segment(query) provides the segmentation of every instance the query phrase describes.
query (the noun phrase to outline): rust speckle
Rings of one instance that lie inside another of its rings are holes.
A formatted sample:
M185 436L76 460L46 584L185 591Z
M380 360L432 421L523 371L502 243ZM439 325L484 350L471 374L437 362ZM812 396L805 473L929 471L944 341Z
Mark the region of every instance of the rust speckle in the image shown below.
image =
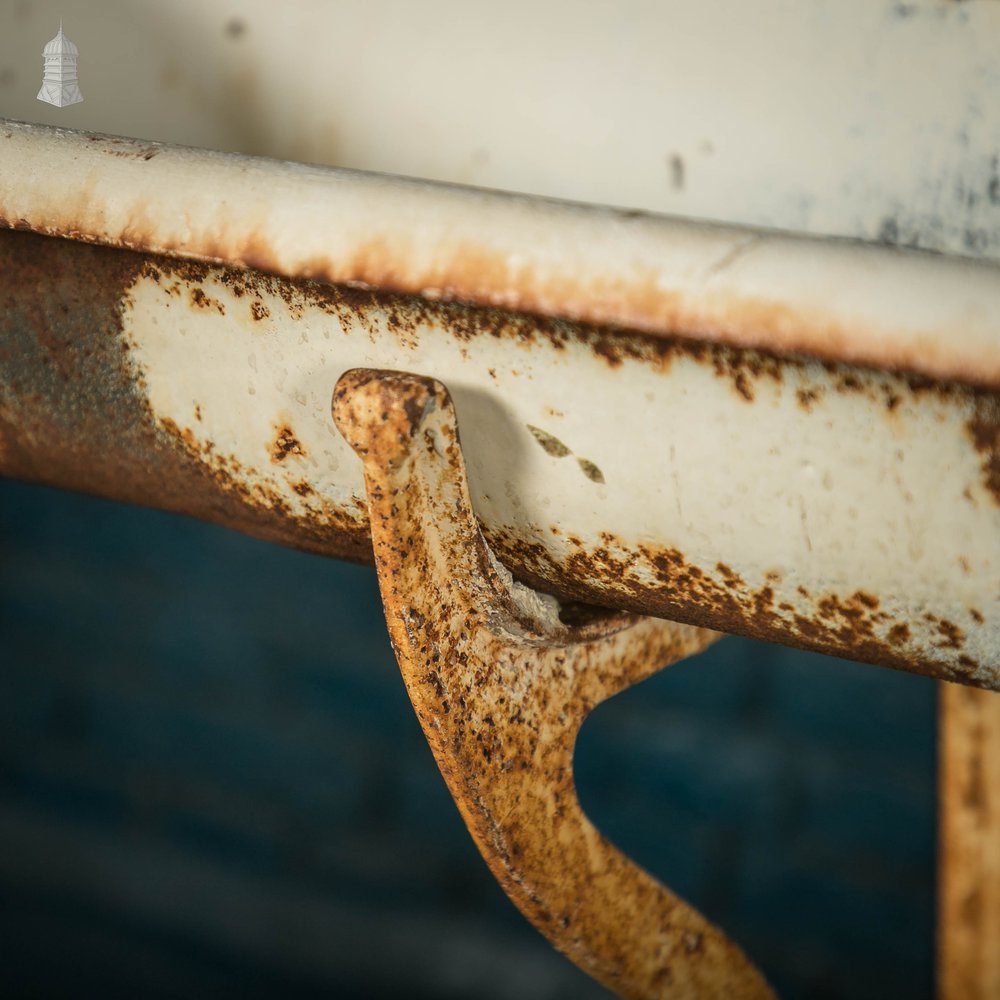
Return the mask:
M942 635L943 639L941 644L949 648L959 649L964 645L965 637L964 632L955 624L947 620L942 619L937 621L936 629Z
M738 394L748 402L752 402L756 398L745 373L738 371L734 377L734 385Z
M203 288L195 286L190 289L190 299L193 306L202 309L216 309L221 315L225 315L225 311L224 306L221 301L212 298L205 292Z
M271 461L277 464L281 464L291 455L301 457L307 454L291 428L287 425L283 425L278 428L270 453Z
M969 608L970 615L977 624L983 624L985 620L984 616L980 611L975 608Z
M585 476L595 483L604 484L605 480L603 473L597 465L588 459L578 457L577 461Z
M270 309L259 299L255 299L250 306L251 317L256 321L260 321L265 319L270 316Z
M890 628L888 632L889 641L894 645L902 645L909 641L911 633L909 625L905 623L897 623Z
M528 429L536 440L546 453L554 457L560 458L571 454L570 449L558 439L549 433L531 425L526 425Z
M878 608L880 604L879 598L865 591L859 590L853 596L855 600L870 610L874 610Z
M811 412L812 406L819 399L820 391L816 388L799 388L796 393L797 400L800 407L807 412Z
M733 570L726 564L720 562L716 564L716 569L722 578L723 583L727 588L734 589L740 589L745 587L745 582L742 577Z

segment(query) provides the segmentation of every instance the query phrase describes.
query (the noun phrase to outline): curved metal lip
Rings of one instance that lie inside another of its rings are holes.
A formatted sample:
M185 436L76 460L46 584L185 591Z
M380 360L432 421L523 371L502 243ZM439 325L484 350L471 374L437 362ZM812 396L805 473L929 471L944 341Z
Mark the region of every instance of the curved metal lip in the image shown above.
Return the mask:
M826 239L655 215L433 182L205 150L0 119L0 226L125 248L251 268L285 276L353 284L575 320L867 366L992 388L1000 388L1000 264L831 238Z

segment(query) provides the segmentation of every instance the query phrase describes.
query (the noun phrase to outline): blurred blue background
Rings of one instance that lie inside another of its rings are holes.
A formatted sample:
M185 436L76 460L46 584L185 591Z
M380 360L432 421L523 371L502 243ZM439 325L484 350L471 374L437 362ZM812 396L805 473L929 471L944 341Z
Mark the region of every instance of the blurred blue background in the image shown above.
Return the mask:
M4 991L7 996L251 997L596 998L608 995L551 950L506 901L466 835L413 716L387 641L373 570L288 551L183 518L0 480L0 914ZM926 679L730 638L698 658L673 667L601 707L584 727L576 757L581 798L594 821L620 846L731 933L748 950L786 999L932 997L936 687Z

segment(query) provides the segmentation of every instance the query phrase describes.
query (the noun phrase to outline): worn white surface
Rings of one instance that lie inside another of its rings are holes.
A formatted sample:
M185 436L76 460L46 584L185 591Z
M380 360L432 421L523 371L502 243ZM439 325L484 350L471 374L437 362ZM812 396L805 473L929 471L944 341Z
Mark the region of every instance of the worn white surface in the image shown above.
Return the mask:
M250 265L290 276L303 275L488 304L728 343L788 351L1000 386L1000 267L995 263L721 226L375 175L105 137L0 120L0 219L41 232L146 250Z
M87 0L65 25L79 45L87 104L59 111L32 104L38 47L53 31L56 4L0 2L0 115L136 136L144 141L102 140L8 123L0 127L0 216L43 232L489 303L736 344L761 346L1000 386L1000 1L802 0L506 3L218 3ZM415 370L444 380L456 398L478 512L487 526L541 542L554 560L567 555L570 533L592 552L608 532L632 555L644 545L673 546L699 567L725 562L755 591L772 584L794 613L813 614L796 589L877 593L888 618L912 624L907 655L933 648L954 659L929 612L963 630L963 653L981 663L980 680L992 680L1000 641L1000 518L969 436L970 404L909 392L893 376L859 375L868 391L834 392L821 365L789 369L782 381L755 380L752 405L706 365L676 356L668 369L633 360L611 368L589 348L523 350L511 339L480 338L466 351L447 331L428 327L404 341L377 323L374 331L262 292L271 315L260 323L216 280L204 287L226 312L172 302L154 281L133 288L127 328L156 412L278 490L293 512L323 502L293 489L304 478L335 505L361 505L360 467L333 429L328 410L331 388L345 369L359 365ZM166 146L161 140L725 221L721 226ZM981 258L979 262L746 230L731 223L877 240ZM282 420L291 422L305 450L275 468L267 453ZM528 424L556 436L571 452L559 459L541 449ZM797 403L797 389L825 389L807 410ZM605 482L588 479L577 458L596 464ZM899 389L900 405L886 409L884 385ZM636 572L656 585L652 567L635 559Z
M995 0L594 0L309 0L220 2L135 0L0 0L0 115L159 140L459 182L739 223L912 244L953 253L1000 256L1000 3ZM61 17L78 46L87 102L67 110L47 109L35 102L43 46Z
M981 664L980 680L995 683L1000 645L1000 507L983 482L982 457L970 444L970 400L911 393L902 378L856 373L857 389L836 389L842 375L814 363L784 369L781 379L748 377L749 400L712 366L681 354L662 364L650 358L627 359L614 368L583 339L572 338L559 349L541 337L527 346L514 335L455 338L427 317L413 330L394 332L387 314L376 308L331 313L295 296L290 302L264 288L239 297L213 276L198 286L208 297L199 307L168 278L143 277L131 289L125 324L155 415L213 447L205 458L233 457L247 480L277 492L293 512L324 518L325 503L347 511L364 509L361 466L330 420L331 388L344 371L357 366L431 372L448 386L455 400L477 513L488 529L503 529L544 546L557 563L573 553L572 535L589 551L616 546L651 589L662 585L640 549L674 548L713 578L721 561L745 579L747 594L770 585L789 608L782 616L816 616L816 598L831 593L848 597L859 590L878 596L885 618L875 629L882 639L895 622L908 622L911 641L893 645L915 659L923 649L946 663L963 654ZM277 464L270 459L277 431L290 426L302 448ZM563 444L569 453L557 458L543 449L529 427L539 428ZM962 629L962 645L950 648L929 613ZM587 477L579 458L598 466L604 482ZM293 487L304 479L318 492L304 498ZM800 390L815 394L807 410L800 402ZM253 306L268 310L264 320L253 319Z

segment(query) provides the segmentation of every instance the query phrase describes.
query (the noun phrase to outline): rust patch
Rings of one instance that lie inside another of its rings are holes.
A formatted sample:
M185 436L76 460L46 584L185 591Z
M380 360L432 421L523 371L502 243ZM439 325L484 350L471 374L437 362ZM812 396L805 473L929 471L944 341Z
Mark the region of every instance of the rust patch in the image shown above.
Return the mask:
M734 377L734 385L738 394L748 402L753 402L756 397L744 372L738 372Z
M974 414L967 424L968 433L975 448L982 458L983 483L986 489L992 496L996 504L1000 507L1000 396L983 394L978 398Z
M807 412L811 412L813 405L821 396L821 390L818 388L813 388L805 389L801 388L796 391L796 395L799 406Z
M559 458L567 456L571 454L570 449L558 439L552 435L538 428L531 425L526 425L531 434L548 455Z
M944 619L939 619L936 624L937 631L942 635L943 639L940 645L955 649L959 649L964 645L965 637L963 630L952 622Z
M270 451L271 461L276 464L282 463L291 455L301 457L305 456L306 452L294 433L291 427L287 425L281 425L278 429Z
M894 624L889 630L888 635L889 641L894 645L901 645L907 643L910 639L911 633L909 625L904 622Z
M191 288L189 293L191 302L195 307L202 309L216 309L221 315L225 315L225 309L222 302L209 296L201 287L196 286Z
M271 315L270 310L260 299L255 299L250 306L250 310L253 320L257 321L261 321L267 318Z
M566 546L558 565L542 543L522 541L510 528L483 529L491 546L505 565L517 568L517 576L530 586L554 592L558 597L596 604L604 604L741 635L931 676L986 686L981 663L966 655L945 657L926 650L915 653L907 648L914 638L909 623L894 620L882 609L878 597L865 591L811 595L802 587L798 592L813 605L810 613L780 608L770 583L754 590L728 566L719 562L713 573L689 562L678 549L638 545L634 552L609 533L602 534L602 544L591 550L574 537L564 536ZM943 652L956 649L963 637L935 619L935 628L942 639L937 648Z

